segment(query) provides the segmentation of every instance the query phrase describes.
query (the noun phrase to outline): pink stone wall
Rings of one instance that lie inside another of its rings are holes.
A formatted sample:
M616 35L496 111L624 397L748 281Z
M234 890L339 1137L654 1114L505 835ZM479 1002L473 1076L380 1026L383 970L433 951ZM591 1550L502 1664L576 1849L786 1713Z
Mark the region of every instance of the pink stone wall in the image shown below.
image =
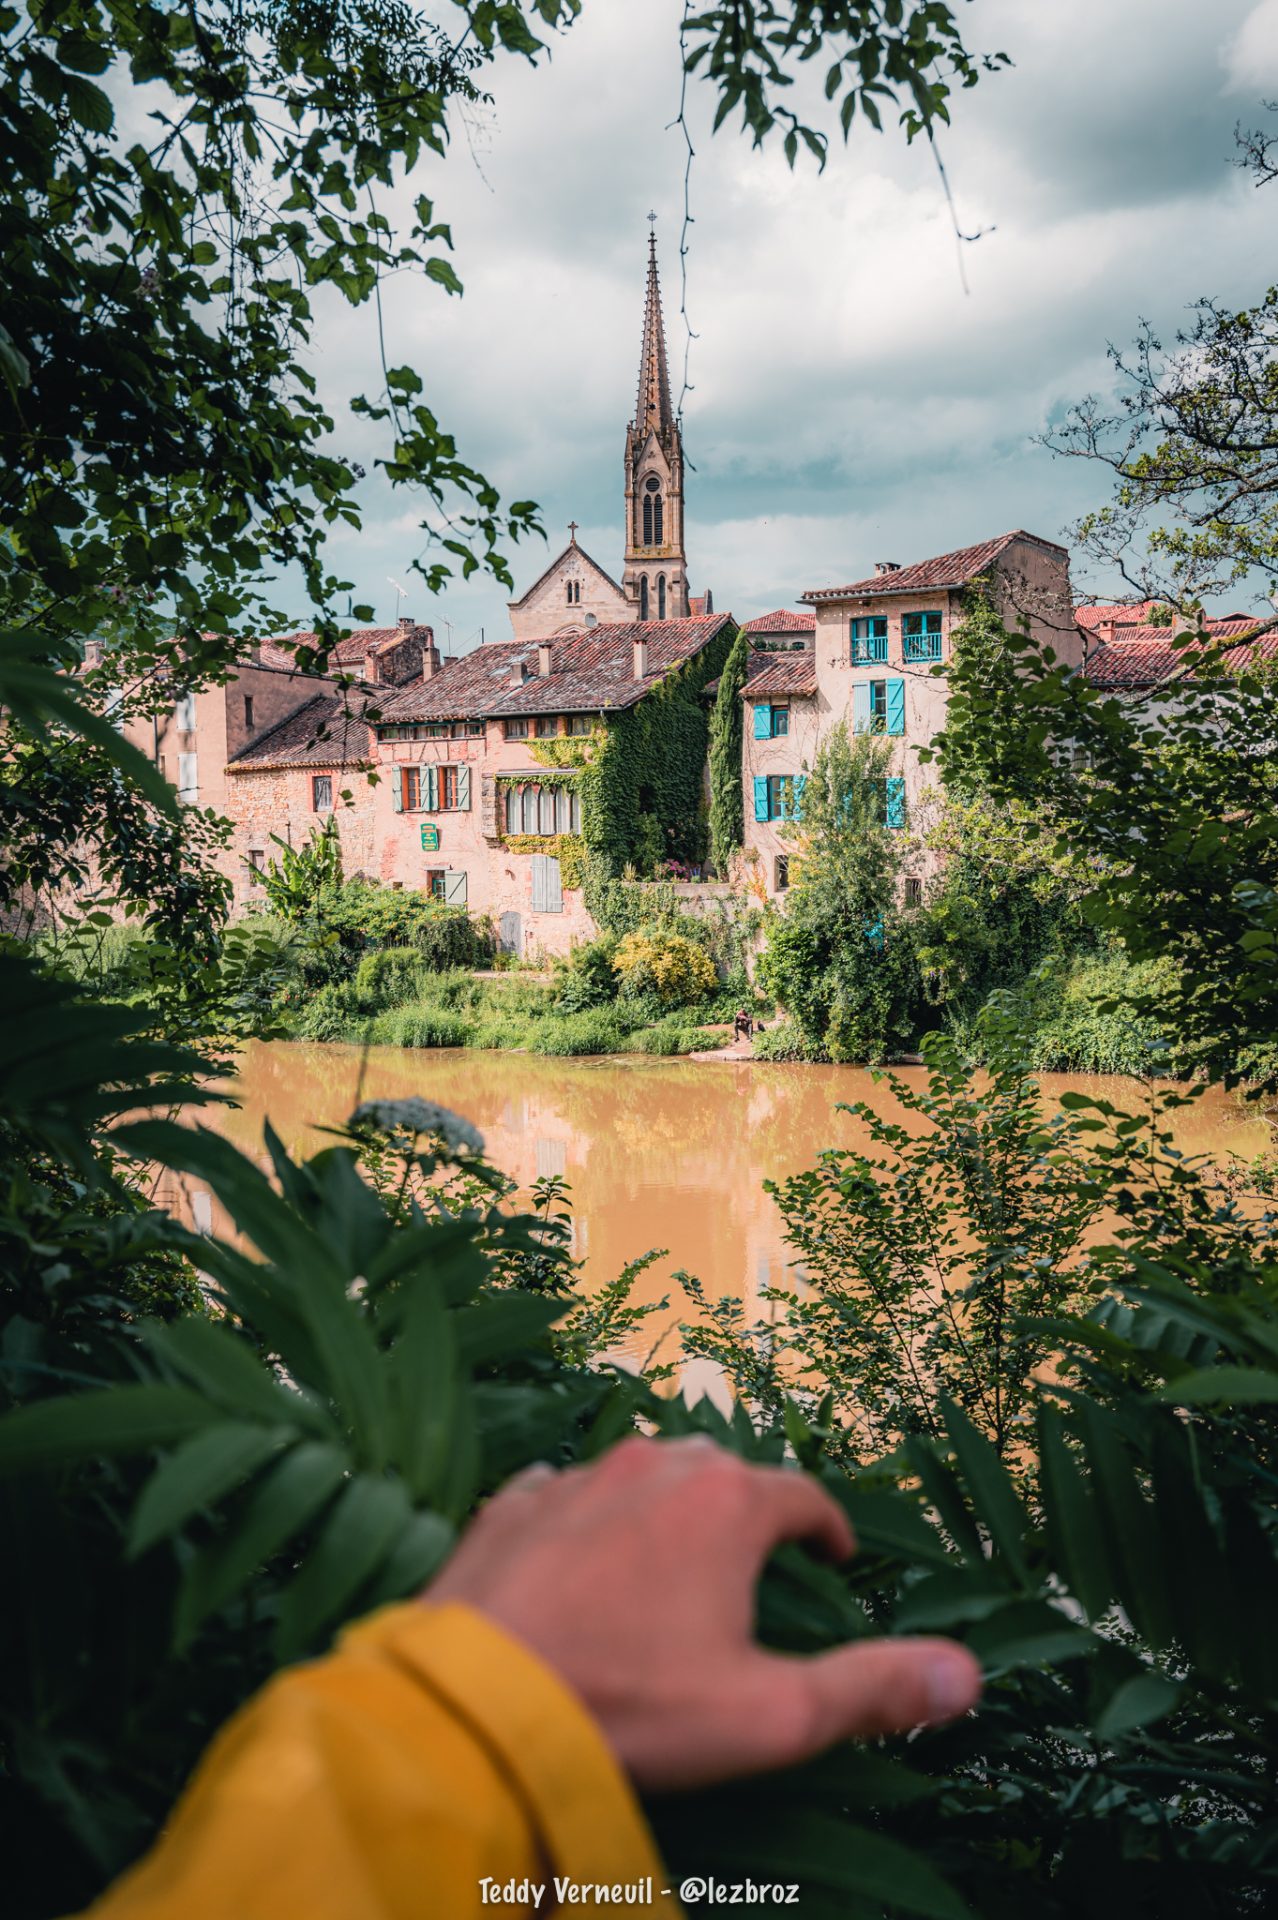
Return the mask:
M322 827L330 814L314 810L313 776L328 774L332 781L333 809L347 878L372 877L375 869L374 828L376 791L364 769L310 766L303 768L257 768L227 773L228 811L234 823L229 865L236 911L253 910L265 905L265 896L252 871L249 852L260 852L266 865L281 856L272 834L297 849L304 845L317 827Z

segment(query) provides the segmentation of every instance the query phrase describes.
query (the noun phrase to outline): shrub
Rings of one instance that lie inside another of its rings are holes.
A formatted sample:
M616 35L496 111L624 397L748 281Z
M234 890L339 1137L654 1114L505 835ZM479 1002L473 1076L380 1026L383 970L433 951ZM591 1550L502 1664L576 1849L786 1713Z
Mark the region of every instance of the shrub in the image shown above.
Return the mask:
M631 1033L624 1044L627 1052L663 1056L675 1056L716 1049L727 1044L728 1036L722 1032L689 1025L666 1023Z
M575 946L565 962L561 963L555 1000L556 1008L567 1013L576 1012L606 1004L616 997L618 983L613 964L619 943L615 936L606 933L598 939Z
M619 942L611 964L623 995L633 999L650 997L665 1007L699 1004L710 996L718 985L716 970L708 955L690 940L679 934L660 931L629 933Z
M548 1055L595 1055L622 1052L625 1046L626 1029L612 1013L599 1010L589 1010L582 1013L547 1019L532 1030L529 1046L533 1052Z
M1148 995L1167 968L1159 963L1130 964L1119 950L1101 954L1052 957L1034 971L1014 998L1017 1014L1026 1031L1030 1062L1036 1070L1141 1076L1169 1068L1168 1047L1154 1019L1137 1011L1132 1003L1136 995Z
M430 1004L417 1004L399 1008L383 1017L384 1025L379 1021L373 1036L376 1040L409 1048L442 1048L466 1046L470 1042L473 1026L461 1015Z
M753 1038L753 1054L756 1059L774 1061L815 1063L829 1058L817 1043L809 1039L795 1022L787 1019L780 1022L777 1026L758 1031Z
M329 1042L362 1038L372 1016L352 981L337 980L322 985L307 999L293 1019L292 1029L297 1038Z
M362 1003L371 1011L402 1005L418 996L428 965L423 953L418 948L388 947L368 953L360 961L354 975L353 986Z

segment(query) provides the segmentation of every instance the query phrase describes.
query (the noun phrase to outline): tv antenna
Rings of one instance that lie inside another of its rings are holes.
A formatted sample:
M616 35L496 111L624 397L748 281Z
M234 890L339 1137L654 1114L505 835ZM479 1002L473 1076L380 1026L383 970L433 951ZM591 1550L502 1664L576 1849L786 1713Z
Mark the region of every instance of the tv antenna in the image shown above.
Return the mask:
M393 577L387 576L388 583L394 587L397 593L396 612L396 622L398 623L402 601L408 591Z

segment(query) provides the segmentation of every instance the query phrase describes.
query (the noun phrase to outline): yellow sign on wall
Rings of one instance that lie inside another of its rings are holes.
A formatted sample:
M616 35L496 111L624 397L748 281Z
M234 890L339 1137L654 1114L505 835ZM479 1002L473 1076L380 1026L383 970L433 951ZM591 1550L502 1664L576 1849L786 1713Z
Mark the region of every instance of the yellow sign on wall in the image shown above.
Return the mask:
M438 825L432 824L422 824L420 831L422 849L426 851L438 851L440 846L440 831Z

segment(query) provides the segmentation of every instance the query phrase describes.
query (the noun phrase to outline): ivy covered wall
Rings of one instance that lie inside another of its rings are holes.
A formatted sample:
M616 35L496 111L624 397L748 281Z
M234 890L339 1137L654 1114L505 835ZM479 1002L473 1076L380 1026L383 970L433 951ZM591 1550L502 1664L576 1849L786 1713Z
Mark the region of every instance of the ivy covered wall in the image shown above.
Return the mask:
M742 847L744 840L744 814L742 780L743 706L741 695L748 673L750 646L745 632L738 632L727 655L709 723L710 811L711 856L718 874L726 875L731 855Z
M645 875L661 860L673 858L692 863L706 859L708 827L703 785L709 737L709 717L704 696L705 685L720 675L738 632L730 622L699 654L670 669L656 688L635 706L608 719L606 732L580 773L584 842L614 876L632 862Z

